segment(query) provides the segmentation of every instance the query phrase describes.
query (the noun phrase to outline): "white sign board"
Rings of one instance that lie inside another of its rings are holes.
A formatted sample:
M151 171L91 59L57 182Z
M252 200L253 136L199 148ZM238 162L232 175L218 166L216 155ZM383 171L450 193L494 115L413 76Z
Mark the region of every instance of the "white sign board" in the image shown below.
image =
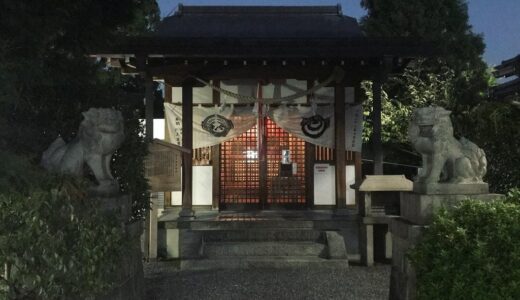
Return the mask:
M336 205L335 188L335 166L327 164L314 164L314 205ZM346 165L346 205L354 205L356 200L355 197L355 190L350 187L351 185L355 183L355 165Z
M192 183L192 205L212 205L213 192L212 188L213 184L212 172L212 166L193 166ZM178 206L182 205L182 191L174 191L171 195L171 204L174 206Z

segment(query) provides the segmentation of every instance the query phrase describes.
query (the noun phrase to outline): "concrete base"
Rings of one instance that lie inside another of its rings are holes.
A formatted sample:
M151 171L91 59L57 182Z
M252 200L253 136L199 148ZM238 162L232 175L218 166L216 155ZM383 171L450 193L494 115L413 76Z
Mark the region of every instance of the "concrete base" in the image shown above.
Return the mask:
M187 218L189 219L194 218L195 214L195 213L192 209L188 208L182 208L182 209L179 213L179 217L182 218Z
M454 183L438 183L434 184L428 183L414 183L413 188L413 192L418 194L433 195L466 195L485 194L489 193L489 187L487 183L462 183L458 184Z
M400 203L401 217L415 224L424 225L431 223L433 215L436 212L442 207L450 208L456 205L461 201L467 199L472 199L482 201L493 201L503 196L496 194L463 195L426 195L414 193L402 193Z
M197 217L193 219L180 218L178 209L170 214L166 213L161 216L159 222L159 252L161 257L179 259L181 269L244 268L259 266L286 266L323 265L332 266L336 264L347 266L352 259L359 263L358 229L359 225L359 218L351 212L344 216L337 216L334 210L322 211L288 212L282 211L236 212L217 213L213 212L197 212Z
M390 229L392 234L392 265L390 289L390 300L408 300L415 299L416 295L416 275L415 270L406 255L410 248L416 244L421 233L425 226L419 226L411 223L399 218L400 219L394 219L390 225Z

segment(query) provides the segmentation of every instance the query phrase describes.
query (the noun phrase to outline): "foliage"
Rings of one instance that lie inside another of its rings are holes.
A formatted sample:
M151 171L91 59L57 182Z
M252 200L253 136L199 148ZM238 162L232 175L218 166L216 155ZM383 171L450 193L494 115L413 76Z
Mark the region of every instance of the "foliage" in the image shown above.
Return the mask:
M418 299L516 299L520 293L520 222L520 205L505 201L485 202L470 200L466 200L453 210L443 210L435 216L432 225L426 229L420 243L410 252L410 257L416 269L417 275L417 287ZM517 192L515 202L519 204L520 198Z
M114 174L118 179L123 192L131 193L134 201L134 218L142 218L149 205L143 162L148 148L142 136L143 127L138 120L142 106L143 84L139 78L124 78L104 65L103 61L98 61L89 57L91 50L104 48L118 41L119 37L131 36L153 29L158 19L157 3L153 0L6 1L1 0L0 21L0 126L0 153L3 163L0 173L0 268L8 267L8 278L0 278L0 296L19 299L66 299L91 297L109 287L114 279L111 275L127 241L114 217L107 217L97 210L99 203L84 198L84 184L75 179L49 176L37 167L42 152L58 136L69 142L75 137L81 118L81 113L91 107L112 107L122 111L125 122L126 138L121 149L115 154L112 162Z
M505 201L510 203L514 203L515 204L520 205L520 188L516 187L511 189L510 189L506 195Z
M478 106L468 113L466 124L465 132L467 136L484 149L488 162L488 171L485 179L490 185L492 191L499 193L505 193L510 189L514 187L520 186L520 169L516 166L520 166L520 125L518 121L520 118L520 108L516 107L513 103L507 103L485 102Z
M114 284L112 275L115 270L114 262L122 255L127 243L121 228L114 216L107 216L97 210L99 203L85 197L85 185L77 180L64 177L51 177L37 170L32 170L33 174L38 173L38 176L31 176L32 188L4 190L0 195L0 264L8 270L6 277L4 272L0 278L0 295L12 299L52 299L75 298L80 299L95 295Z
M491 72L482 59L484 44L481 36L473 33L468 21L467 4L466 0L441 0L437 1L423 0L412 1L400 0L391 1L379 0L362 0L361 5L367 10L367 14L361 21L362 28L369 37L404 38L425 43L434 50L435 57L412 61L401 75L392 76L384 86L386 96L383 100L382 130L383 139L388 143L400 143L401 148L406 148L406 128L411 108L429 105L438 105L452 111L451 117L456 137L466 137L485 150L488 160L488 180L493 191L503 193L512 187L520 185L520 169L512 167L520 164L519 139L520 129L518 122L520 107L517 102L492 103L487 101L487 90L495 82ZM371 106L370 101L370 93L366 93L369 99L367 106ZM400 160L414 159L406 156ZM365 134L371 133L369 127Z
M132 207L134 219L145 219L145 214L149 208L149 187L144 175L144 158L148 153L148 145L146 141L143 137L144 128L143 123L138 120L135 114L132 118L126 119L128 120L125 124L125 132L127 137L124 141L120 148L115 154L113 160L113 171L115 177L119 180L121 193L132 195L133 204ZM133 163L128 163L130 158Z
M417 59L409 64L405 69L403 73L389 78L389 84L400 88L399 99L391 97L384 89L382 92L382 113L381 117L382 127L382 142L407 143L407 130L409 119L414 108L427 106L435 104L440 105L448 103L450 98L452 89L451 81L453 77L453 71L441 61L437 61L441 67L439 73L431 73L425 65L425 59ZM366 81L361 84L367 98L364 104L365 117L370 117L372 113L373 102L372 87L372 81ZM366 142L371 135L372 127L370 123L365 127L364 136Z
M438 58L442 59L446 65L454 71L454 76L452 80L452 85L457 88L452 90L453 96L450 98L454 101L447 108L453 110L456 117L467 108L480 102L484 98L488 79L486 72L487 67L481 58L485 47L482 36L473 33L469 20L466 0L441 0L437 1L423 0L417 0L412 2L405 0L396 0L392 1L380 0L364 0L360 3L367 11L367 15L362 19L361 24L365 32L371 37L404 38L425 43L434 51L436 58L429 58L420 66L432 73L441 73L444 66L438 64ZM394 95L393 90L389 93Z
M73 140L81 119L81 113L91 107L113 107L122 111L126 124L126 139L121 150L114 157L113 168L123 190L133 193L135 218L141 218L148 207L147 185L143 175L143 160L146 153L146 145L143 140L142 129L138 122L139 110L142 106L143 84L138 78L124 78L106 67L103 63L88 58L90 49L101 49L118 41L119 37L129 36L153 29L158 19L158 7L154 0L140 0L104 1L94 0L64 1L50 0L46 1L3 1L0 13L1 40L0 51L0 124L0 147L15 153L21 153L32 163L38 163L41 154L56 137L60 136L66 141Z

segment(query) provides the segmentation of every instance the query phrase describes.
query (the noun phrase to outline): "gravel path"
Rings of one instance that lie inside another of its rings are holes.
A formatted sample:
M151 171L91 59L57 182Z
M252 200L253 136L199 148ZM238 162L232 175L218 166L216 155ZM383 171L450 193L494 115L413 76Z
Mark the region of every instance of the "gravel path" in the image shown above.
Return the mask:
M352 266L348 269L315 268L234 270L184 271L175 270L174 266L158 263L145 265L146 289L147 300L178 299L270 299L388 299L390 267L386 265L368 268L357 266Z

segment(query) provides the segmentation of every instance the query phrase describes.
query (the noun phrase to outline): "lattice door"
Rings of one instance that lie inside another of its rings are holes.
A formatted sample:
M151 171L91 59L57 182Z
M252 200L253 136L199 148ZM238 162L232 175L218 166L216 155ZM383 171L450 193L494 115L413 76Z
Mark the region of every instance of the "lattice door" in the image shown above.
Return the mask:
M266 181L262 184L260 180L260 161L258 146L258 132L256 126L236 138L221 144L220 161L220 209L241 208L252 209L269 208L277 206L305 206L305 141L291 135L279 127L271 120L267 118L265 125L267 152L260 155L265 155L267 167ZM282 159L282 150L289 150L291 160L295 165L295 171L290 177L280 173L280 163Z
M257 125L241 135L221 144L220 175L220 208L223 209L236 205L251 206L251 208L258 208L254 206L260 205L259 163L257 145Z
M304 206L306 202L305 187L305 141L290 134L279 127L272 121L272 120L267 119L266 125L267 145L267 205L296 206ZM289 150L291 162L293 163L293 172L292 176L281 176L280 163L282 159L282 150Z

